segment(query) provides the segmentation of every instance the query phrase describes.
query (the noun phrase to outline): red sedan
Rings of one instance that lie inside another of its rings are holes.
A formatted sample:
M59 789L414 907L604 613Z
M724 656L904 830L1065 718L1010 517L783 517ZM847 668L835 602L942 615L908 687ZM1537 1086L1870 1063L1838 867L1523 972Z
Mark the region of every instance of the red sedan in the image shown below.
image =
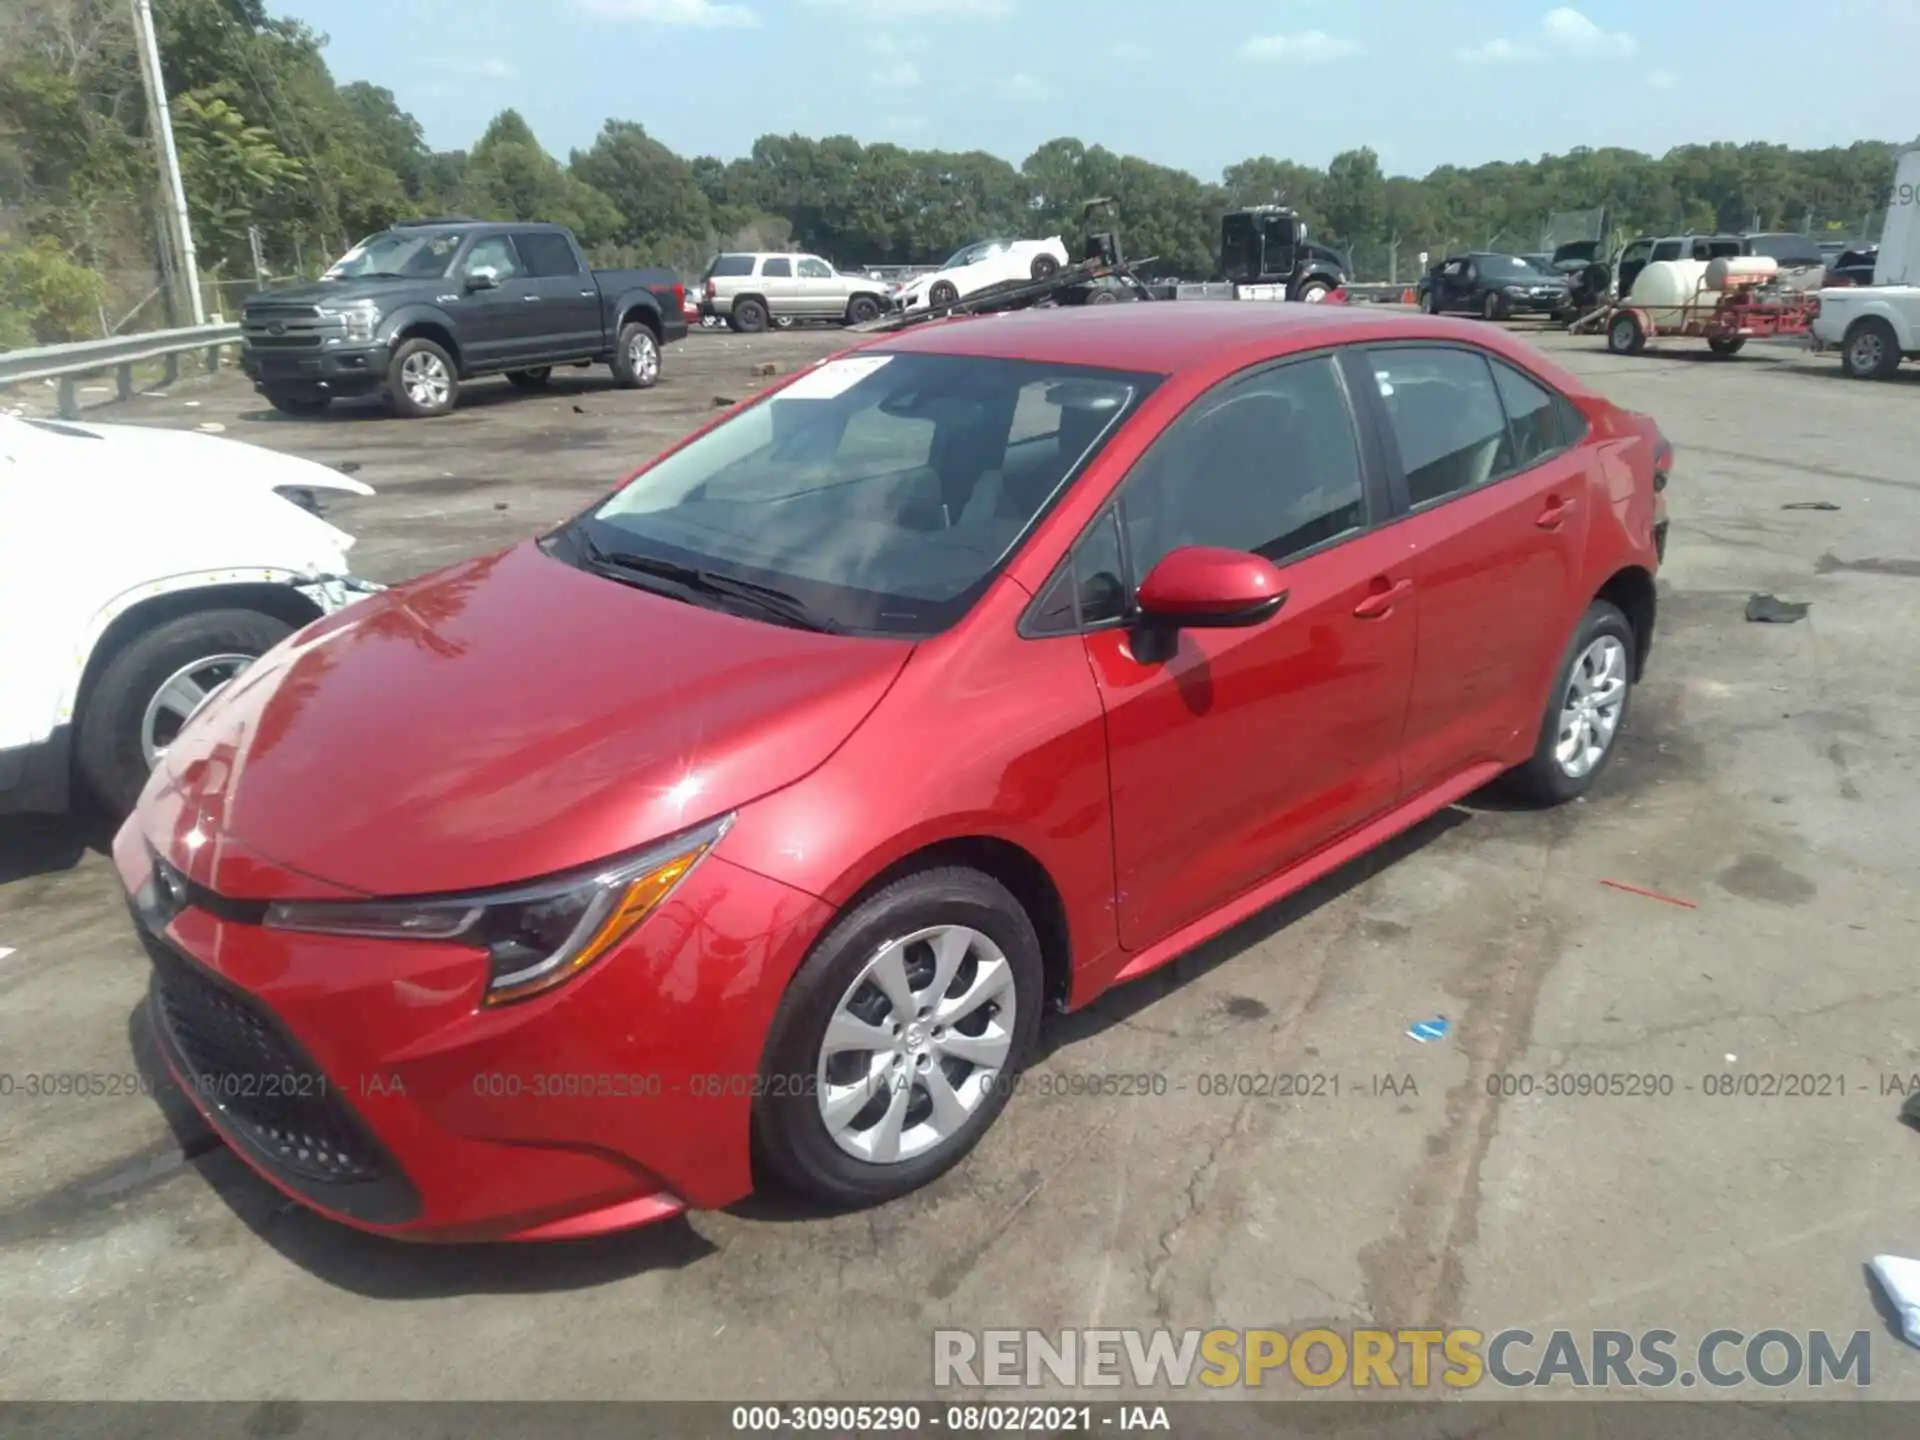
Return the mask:
M155 975L151 1013L166 1063L232 1149L286 1194L350 1225L415 1239L578 1237L736 1200L767 1179L849 1206L902 1195L959 1162L1000 1114L1049 1008L1080 1008L1497 778L1548 804L1586 792L1612 754L1652 640L1671 450L1649 418L1616 408L1531 347L1492 328L1362 308L1177 303L1045 310L934 323L877 338L731 411L553 533L372 596L290 638L215 696L168 751L114 850Z

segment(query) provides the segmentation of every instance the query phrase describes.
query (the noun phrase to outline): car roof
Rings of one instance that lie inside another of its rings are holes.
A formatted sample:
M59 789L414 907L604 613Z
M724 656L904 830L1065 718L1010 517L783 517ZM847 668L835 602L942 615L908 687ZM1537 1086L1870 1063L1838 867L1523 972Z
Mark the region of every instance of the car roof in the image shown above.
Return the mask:
M870 348L880 352L942 354L1027 360L1168 375L1234 367L1325 346L1408 340L1463 342L1514 360L1569 393L1590 394L1589 388L1538 350L1502 331L1459 319L1357 305L1311 305L1293 302L1203 300L1041 308L927 322L885 335Z

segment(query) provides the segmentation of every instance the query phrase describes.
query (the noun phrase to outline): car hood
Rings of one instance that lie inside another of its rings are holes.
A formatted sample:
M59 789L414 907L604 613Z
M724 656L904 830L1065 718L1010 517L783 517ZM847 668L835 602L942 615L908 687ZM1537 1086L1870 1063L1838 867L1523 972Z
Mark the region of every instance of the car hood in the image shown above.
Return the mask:
M216 435L154 427L62 421L33 421L0 415L0 472L25 481L12 498L39 533L73 526L103 512L116 516L115 536L157 563L176 537L188 537L192 553L232 552L214 563L273 564L294 553L301 563L329 563L354 545L353 537L275 494L286 489L371 496L374 488L321 464Z
M259 292L249 298L242 313L258 306L305 305L337 305L364 299L379 299L389 294L445 288L445 277L425 276L421 277L345 277L285 286Z
M242 899L263 872L248 855L362 894L406 895L488 888L587 864L703 821L798 780L829 757L886 693L914 648L909 642L816 634L691 605L576 570L529 542L388 589L302 631L223 688L170 748L148 798L166 790L169 820L148 838L202 883ZM200 855L182 853L180 813L190 813ZM231 840L232 865L223 868L211 840Z

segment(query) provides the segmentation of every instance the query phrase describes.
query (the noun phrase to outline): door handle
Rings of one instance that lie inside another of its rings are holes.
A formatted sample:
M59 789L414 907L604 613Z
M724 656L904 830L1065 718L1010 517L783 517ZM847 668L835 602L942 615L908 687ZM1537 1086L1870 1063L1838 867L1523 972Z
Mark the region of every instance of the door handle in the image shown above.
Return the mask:
M530 294L522 297L524 303L538 303L542 297Z
M581 290L579 293L582 298L593 298L597 292L593 290Z
M1575 507L1575 501L1554 496L1549 498L1547 503L1536 520L1536 527L1547 530L1557 530L1563 525L1568 515Z
M1412 592L1415 583L1408 578L1389 583L1383 575L1374 579L1370 593L1355 606L1353 613L1358 618L1377 618L1388 614L1398 602Z

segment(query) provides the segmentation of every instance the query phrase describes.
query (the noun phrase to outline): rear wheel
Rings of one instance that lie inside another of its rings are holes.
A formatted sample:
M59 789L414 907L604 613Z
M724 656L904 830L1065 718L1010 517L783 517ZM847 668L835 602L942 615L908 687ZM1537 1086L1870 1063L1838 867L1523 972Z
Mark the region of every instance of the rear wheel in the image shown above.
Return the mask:
M286 414L303 417L317 415L327 410L332 398L323 392L283 390L264 391L264 396L272 407Z
M1902 358L1895 332L1888 322L1878 317L1867 317L1856 322L1849 328L1842 345L1842 368L1849 377L1859 379L1884 379L1894 374Z
M1534 755L1504 778L1508 787L1525 798L1544 805L1556 805L1575 798L1590 789L1611 758L1629 710L1637 641L1624 613L1610 602L1597 599L1582 617L1568 645L1540 725Z
M517 388L528 391L540 390L546 388L551 378L551 367L537 367L524 370L508 372L506 379Z
M1709 349L1716 355L1730 357L1739 353L1746 343L1746 336L1708 336Z
M1030 269L1031 278L1035 280L1044 280L1055 274L1060 269L1059 262L1050 254L1042 254L1033 259Z
M610 366L617 384L622 388L650 388L658 383L661 367L659 342L651 328L643 322L633 321L623 327L617 340L615 354Z
M993 1123L1034 1049L1045 987L1039 940L1025 911L1001 884L980 872L955 867L910 874L872 895L833 926L799 970L775 1017L763 1061L764 1093L753 1114L756 1149L770 1171L790 1187L837 1206L874 1204L918 1189L961 1160Z
M129 640L105 665L84 701L76 738L76 759L82 779L100 803L118 817L131 811L152 769L188 721L212 695L293 630L285 621L258 611L227 609L192 613L163 622Z
M769 314L763 302L751 297L735 301L731 316L733 328L746 333L757 333L767 329Z
M1646 335L1638 317L1630 312L1622 312L1614 317L1608 328L1608 348L1612 353L1620 355L1637 355L1645 349Z

